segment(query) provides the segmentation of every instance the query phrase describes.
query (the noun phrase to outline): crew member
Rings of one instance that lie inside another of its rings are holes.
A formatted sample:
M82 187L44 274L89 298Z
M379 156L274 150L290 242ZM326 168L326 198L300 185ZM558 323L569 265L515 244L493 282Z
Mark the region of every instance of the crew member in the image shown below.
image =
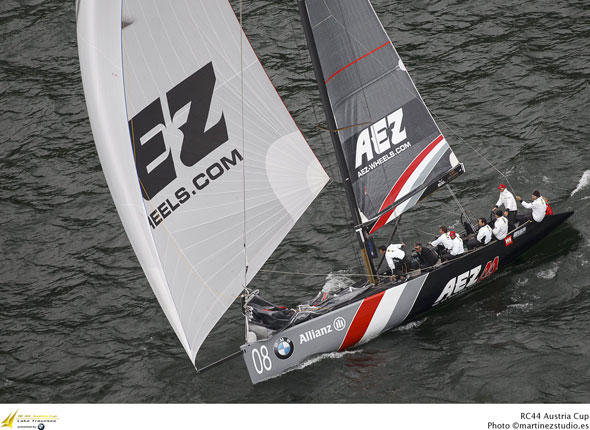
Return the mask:
M491 241L492 237L492 230L485 219L486 218L479 218L478 221L479 229L476 237L469 240L466 244L468 249L473 249L479 246L486 245Z
M497 210L495 214L496 219L494 225L494 227L492 231L494 236L499 240L503 240L507 236L508 230L508 223L507 219L503 215L502 210Z
M390 244L386 249L384 245L379 248L381 254L384 255L389 269L385 274L396 275L401 275L404 271L404 265L407 264L405 260L406 256L402 248L405 247L405 242L400 244Z
M516 221L517 207L516 201L514 195L508 190L504 184L501 184L497 187L500 191L500 195L498 200L495 206L492 210L495 214L499 207L503 205L505 209L509 211L508 217L507 218L510 230L513 229Z
M419 268L426 268L434 266L437 262L439 258L437 254L433 249L429 248L424 248L420 242L417 242L414 249L419 263Z
M435 240L430 243L432 246L437 248L437 252L441 255L446 251L450 251L453 248L452 241L449 236L447 227L441 226L439 229L440 234L439 238Z
M452 248L446 252L441 258L444 260L449 260L455 258L463 253L464 253L464 248L462 239L457 235L455 231L449 231L449 235L452 244Z
M508 227L509 231L511 231L515 228L515 224L511 224L510 219L510 211L507 209L506 208L503 212L503 216L508 220ZM514 218L516 218L515 221L517 220L517 216Z
M528 203L522 200L521 196L517 196L516 199L521 202L522 206L528 209L532 209L532 219L536 222L542 222L546 214L547 204L545 198L542 198L539 191L535 190L532 195L532 202Z

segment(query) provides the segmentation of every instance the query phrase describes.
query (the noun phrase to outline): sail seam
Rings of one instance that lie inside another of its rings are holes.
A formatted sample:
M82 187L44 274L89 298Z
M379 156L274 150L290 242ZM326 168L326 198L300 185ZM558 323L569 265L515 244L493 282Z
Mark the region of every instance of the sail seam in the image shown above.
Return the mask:
M340 69L338 70L329 77L325 82L326 84L334 77L347 68L354 64L370 55L386 46L392 42L388 41L383 44L369 52L358 58L354 60Z

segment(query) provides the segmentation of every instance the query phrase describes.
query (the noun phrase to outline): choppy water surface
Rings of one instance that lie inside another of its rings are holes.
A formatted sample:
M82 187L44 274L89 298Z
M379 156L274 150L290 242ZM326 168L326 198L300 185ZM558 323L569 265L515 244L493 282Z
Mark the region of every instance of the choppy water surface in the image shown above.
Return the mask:
M79 77L73 2L50 0L3 0L0 4L0 71L2 102L0 121L0 402L586 402L590 401L590 231L590 159L588 155L590 108L590 7L586 1L373 1L379 15L420 90L468 172L453 183L466 208L484 216L496 200L496 187L501 178L472 148L490 158L523 197L537 187L553 201L554 210L576 209L574 218L486 287L413 323L386 334L353 353L330 355L271 381L252 387L241 359L198 377L156 302L116 215L94 147ZM323 273L358 272L360 268L328 138L315 126L324 119L294 1L245 1L244 27L276 87L334 181L324 191L268 262L266 269ZM438 224L455 224L458 212L444 189L407 216L400 231L405 242L431 239L419 230L435 231ZM290 305L316 294L326 277L298 277L261 273L252 284L273 301ZM205 360L236 350L242 339L242 328L238 310L234 306L206 345Z

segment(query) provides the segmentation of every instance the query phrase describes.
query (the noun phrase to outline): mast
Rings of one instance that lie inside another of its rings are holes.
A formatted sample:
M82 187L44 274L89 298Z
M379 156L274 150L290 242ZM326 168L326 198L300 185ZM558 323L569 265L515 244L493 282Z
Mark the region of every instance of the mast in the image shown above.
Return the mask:
M323 77L321 65L317 51L315 41L308 14L305 0L298 0L298 4L303 27L308 44L308 49L310 53L315 75L317 81L332 142L336 156L354 226L365 268L367 272L369 282L373 283L377 283L376 272L373 262L370 257L370 252L368 242L368 233L362 222L353 189L349 171L347 167L345 158L331 106L329 100L326 86Z

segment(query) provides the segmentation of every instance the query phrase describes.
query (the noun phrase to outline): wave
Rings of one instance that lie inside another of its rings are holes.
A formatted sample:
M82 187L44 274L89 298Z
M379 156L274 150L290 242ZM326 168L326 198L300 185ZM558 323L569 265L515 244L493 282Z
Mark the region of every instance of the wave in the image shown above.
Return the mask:
M555 263L549 268L538 272L537 271L537 276L538 278L547 279L547 280L555 278L556 275L559 268L559 264Z
M571 192L570 196L573 196L574 194L590 185L590 170L585 170L580 179L576 188Z
M362 352L362 349L356 349L358 350L349 351L333 352L321 354L317 356L311 358L304 361L294 369L300 370L308 366L318 362L325 359L334 359L341 358L347 355L354 354Z
M512 309L523 310L528 309L533 307L532 303L514 303L516 304L511 304L507 306L507 309Z
M422 319L410 322L406 324L400 326L395 329L397 331L405 331L413 329L418 327L423 324L426 320L428 318L422 318Z

